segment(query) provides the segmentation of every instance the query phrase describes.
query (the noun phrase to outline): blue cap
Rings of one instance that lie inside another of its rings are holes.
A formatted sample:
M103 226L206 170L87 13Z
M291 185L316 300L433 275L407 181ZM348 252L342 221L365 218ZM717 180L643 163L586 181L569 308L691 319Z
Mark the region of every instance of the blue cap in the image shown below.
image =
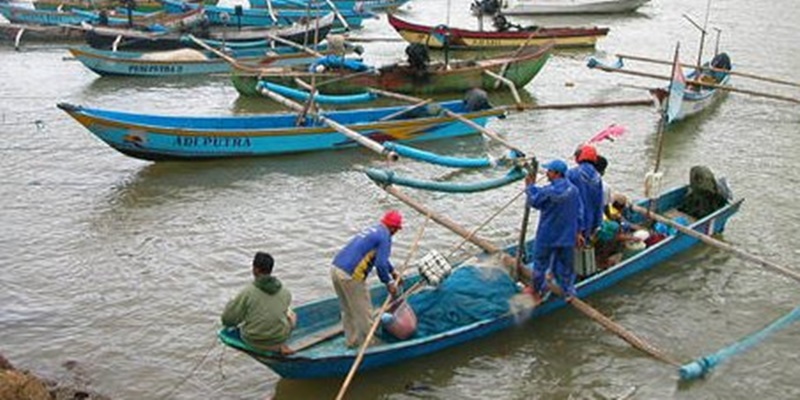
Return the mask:
M568 168L566 162L560 159L556 159L549 162L545 163L542 167L547 170L551 170L552 171L557 172L563 175L566 173Z

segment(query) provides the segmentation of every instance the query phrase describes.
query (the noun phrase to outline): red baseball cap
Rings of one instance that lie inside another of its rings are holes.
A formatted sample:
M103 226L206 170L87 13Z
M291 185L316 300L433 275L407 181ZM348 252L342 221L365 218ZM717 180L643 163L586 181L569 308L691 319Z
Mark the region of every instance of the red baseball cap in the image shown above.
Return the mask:
M402 229L402 216L400 212L396 210L390 210L382 216L381 222L388 227L398 229Z

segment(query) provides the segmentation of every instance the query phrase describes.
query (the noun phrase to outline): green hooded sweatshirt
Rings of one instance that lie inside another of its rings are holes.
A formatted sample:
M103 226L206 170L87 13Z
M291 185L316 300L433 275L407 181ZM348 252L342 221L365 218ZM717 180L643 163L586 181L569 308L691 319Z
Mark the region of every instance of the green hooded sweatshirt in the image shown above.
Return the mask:
M289 338L292 328L287 314L291 301L291 294L276 277L265 275L259 277L250 285L245 288L233 299L228 302L221 317L222 323L225 327L239 327L243 339L246 343L259 350L271 350L270 347L283 343Z

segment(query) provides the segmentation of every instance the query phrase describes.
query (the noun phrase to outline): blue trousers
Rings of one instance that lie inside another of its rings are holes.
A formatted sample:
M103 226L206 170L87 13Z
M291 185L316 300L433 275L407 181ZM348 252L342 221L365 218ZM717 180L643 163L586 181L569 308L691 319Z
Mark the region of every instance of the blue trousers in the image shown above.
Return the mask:
M574 269L574 251L573 247L544 247L536 249L533 271L532 275L533 279L532 285L541 295L549 290L545 280L548 273L550 272L567 295L572 296L576 295L575 285L576 275Z

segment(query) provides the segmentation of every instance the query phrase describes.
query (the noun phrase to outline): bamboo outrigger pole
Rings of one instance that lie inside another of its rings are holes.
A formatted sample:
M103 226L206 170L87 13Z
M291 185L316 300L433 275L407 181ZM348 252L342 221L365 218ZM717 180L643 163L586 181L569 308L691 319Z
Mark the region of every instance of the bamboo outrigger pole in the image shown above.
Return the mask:
M689 84L714 88L732 92L736 92L746 94L790 102L800 104L800 99L790 97L759 92L744 89L734 88L730 86L703 82L698 80L687 80L686 83ZM608 72L614 72L649 78L665 80L670 80L670 77L663 75L644 72L620 69L599 64L592 67Z
M766 77L748 73L741 72L733 70L727 70L709 66L703 68L711 71L727 73L731 75L740 76L773 83L786 85L800 87L800 83L793 82L774 78ZM671 65L669 61L655 59L641 56L622 54L615 54L619 58L665 65ZM696 67L695 65L684 63L679 64L684 67Z

